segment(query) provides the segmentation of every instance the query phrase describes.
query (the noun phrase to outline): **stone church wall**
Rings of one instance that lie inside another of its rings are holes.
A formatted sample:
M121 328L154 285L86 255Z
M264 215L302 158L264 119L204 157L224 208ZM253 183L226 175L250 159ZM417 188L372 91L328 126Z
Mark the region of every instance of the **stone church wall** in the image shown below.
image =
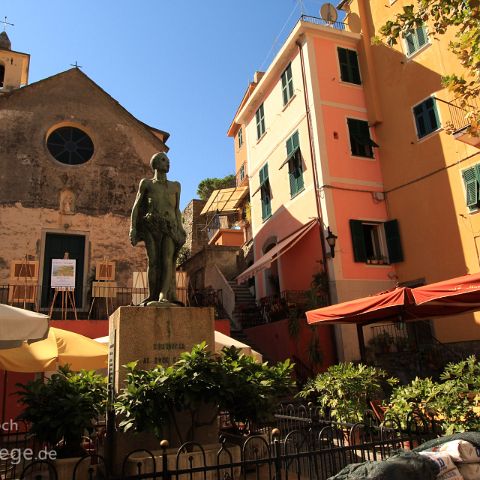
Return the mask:
M133 248L129 241L130 215L140 180L153 175L148 162L153 154L166 148L163 142L146 126L134 118L80 71L74 69L13 92L0 96L0 284L8 283L11 262L28 256L40 262L40 284L42 278L46 234L84 235L86 239L83 282L88 288L97 262L106 259L116 262L116 280L119 286L132 286L132 272L146 270L146 256L143 243ZM94 143L94 154L90 160L80 165L65 165L54 159L46 147L46 139L52 130L62 126L74 126L86 132Z

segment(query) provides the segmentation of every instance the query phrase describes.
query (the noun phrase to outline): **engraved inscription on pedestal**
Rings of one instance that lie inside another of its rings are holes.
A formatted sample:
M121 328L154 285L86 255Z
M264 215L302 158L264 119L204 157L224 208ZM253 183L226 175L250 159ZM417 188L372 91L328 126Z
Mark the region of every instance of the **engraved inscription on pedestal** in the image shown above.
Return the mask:
M210 350L214 351L214 313L212 308L188 308L174 307L170 308L140 307L121 307L110 316L110 338L115 338L113 377L114 389L117 393L123 383L125 372L123 365L133 361L138 361L138 367L142 369L150 369L159 364L167 366L176 362L182 352L190 351L194 345L206 341Z

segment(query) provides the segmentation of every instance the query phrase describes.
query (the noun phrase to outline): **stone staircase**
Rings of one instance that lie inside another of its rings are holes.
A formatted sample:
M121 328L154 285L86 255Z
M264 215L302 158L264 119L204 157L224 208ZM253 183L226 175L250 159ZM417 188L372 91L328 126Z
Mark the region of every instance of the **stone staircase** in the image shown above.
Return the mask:
M260 323L261 313L256 303L255 299L251 294L249 288L245 285L239 285L234 281L230 281L228 282L235 295L235 308L232 315L232 325L231 336L237 340L250 346L256 351L260 353L264 356L264 353L255 345L252 342L243 331L243 327ZM264 361L268 361L268 358L264 357Z
M228 281L229 284L235 295L235 307L232 316L232 325L234 330L240 330L250 325L258 324L261 317L260 311L256 303L255 299L251 294L249 288L245 285L239 285L234 281Z

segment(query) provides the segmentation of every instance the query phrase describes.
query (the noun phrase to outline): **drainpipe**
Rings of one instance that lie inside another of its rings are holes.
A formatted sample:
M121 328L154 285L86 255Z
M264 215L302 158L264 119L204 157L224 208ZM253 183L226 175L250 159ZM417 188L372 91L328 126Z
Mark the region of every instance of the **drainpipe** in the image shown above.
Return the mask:
M319 185L317 172L316 159L313 138L313 131L307 87L304 58L301 39L296 42L299 51L301 62L302 80L303 84L305 107L307 121L312 170L314 182L315 199L316 203L317 217L320 223L320 238L322 253L324 269L328 279L328 267L326 255L325 239L323 229L323 218L320 200L319 197ZM328 299L328 303L332 304L330 291L330 287L328 285L327 293Z
M371 110L373 110L373 120L372 124L375 125L383 121L379 98L376 92L379 92L375 64L371 42L373 36L372 32L373 26L370 5L367 6L366 0L358 0L358 5L361 27L363 32L362 39L365 54L365 58L367 66L369 82L369 87Z
M304 58L301 39L305 36L302 35L296 43L298 47L301 63L302 78L304 94L305 110L306 112L310 151L313 177L314 181L314 189L317 214L317 218L319 221L320 241L321 245L324 271L329 280L328 269L328 265L326 255L325 239L323 227L323 218L321 205L319 195L319 186L314 145L314 138L307 86ZM338 363L338 354L336 337L334 328L330 328L330 332L332 345L334 346L334 362ZM331 305L332 303L330 288L330 284L327 285L327 296L328 304Z

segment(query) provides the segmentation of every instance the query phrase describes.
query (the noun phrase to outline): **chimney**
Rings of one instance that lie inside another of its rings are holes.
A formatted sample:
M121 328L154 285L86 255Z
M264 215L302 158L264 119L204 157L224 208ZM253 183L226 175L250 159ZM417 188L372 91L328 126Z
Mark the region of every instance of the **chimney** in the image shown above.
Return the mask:
M258 84L264 75L266 73L261 71L256 71L254 75L254 83Z

